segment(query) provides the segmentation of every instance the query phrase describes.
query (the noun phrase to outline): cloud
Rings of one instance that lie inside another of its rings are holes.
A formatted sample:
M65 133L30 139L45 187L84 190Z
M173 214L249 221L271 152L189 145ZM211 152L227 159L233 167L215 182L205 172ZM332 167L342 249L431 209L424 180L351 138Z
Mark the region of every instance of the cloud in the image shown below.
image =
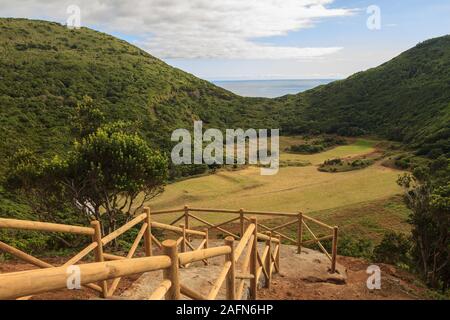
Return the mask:
M94 27L103 31L123 34L140 38L135 43L144 49L161 58L214 58L237 59L296 59L320 57L340 51L341 47L310 47L278 46L256 41L269 37L286 35L290 32L312 27L319 21L327 18L347 16L355 13L354 9L330 8L334 0L192 0L188 1L172 0L78 0L64 1L50 0L24 0L19 7L16 0L2 0L0 16L43 18L56 21L65 22L68 16L66 10L69 5L76 4L81 8L81 25Z

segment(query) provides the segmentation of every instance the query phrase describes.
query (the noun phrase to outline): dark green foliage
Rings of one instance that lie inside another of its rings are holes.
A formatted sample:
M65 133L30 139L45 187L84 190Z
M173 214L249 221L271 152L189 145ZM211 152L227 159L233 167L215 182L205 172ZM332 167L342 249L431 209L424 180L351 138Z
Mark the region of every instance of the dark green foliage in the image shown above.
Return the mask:
M440 288L445 291L450 286L450 269L448 265L450 258L449 254L450 232L450 160L442 156L425 167L418 167L414 170L412 175L408 174L399 177L398 183L405 189L404 199L411 212L409 220L412 226L412 237L413 247L412 252L413 262L416 269L430 286L434 288Z
M411 264L411 259L409 255L411 250L412 244L411 240L405 235L400 233L391 232L384 235L382 240L375 248L373 254L373 260L376 262L388 263L388 264L404 266Z
M356 237L353 235L343 234L339 236L338 247L338 254L344 256L356 257L361 258L370 259L373 251L374 245L372 240ZM328 252L331 252L331 248L332 242L330 241L325 241L321 244L326 248Z
M29 204L35 214L45 221L56 221L60 212L77 212L77 216L82 218L85 223L93 219L101 220L104 233L110 233L133 216L148 201L156 195L160 193L167 178L167 171L168 165L167 158L158 151L152 150L138 134L128 133L122 130L124 123L113 123L99 128L94 132L76 142L73 149L65 157L55 156L49 160L39 160L28 151L23 151L16 156L8 176L7 185L13 190L17 190ZM65 215L61 222L68 223L72 220Z
M361 169L368 167L374 163L373 159L362 159L348 160L344 161L341 159L332 159L330 160L325 160L324 163L319 166L318 170L324 172L343 172Z
M291 145L287 151L294 153L305 154L312 154L321 152L329 148L334 147L340 145L344 145L347 143L345 139L339 137L331 136L327 136L316 139L312 139L310 142L297 145Z
M338 243L338 250L339 254L346 256L359 257L368 259L371 257L373 248L373 243L370 239L357 238L350 236L342 236Z
M289 152L303 154L312 154L322 152L324 149L324 147L320 145L308 144L302 144L298 145L294 145L290 146L289 151Z
M322 164L325 165L329 166L338 165L342 165L342 160L339 158L335 158L337 159L325 160L326 161Z

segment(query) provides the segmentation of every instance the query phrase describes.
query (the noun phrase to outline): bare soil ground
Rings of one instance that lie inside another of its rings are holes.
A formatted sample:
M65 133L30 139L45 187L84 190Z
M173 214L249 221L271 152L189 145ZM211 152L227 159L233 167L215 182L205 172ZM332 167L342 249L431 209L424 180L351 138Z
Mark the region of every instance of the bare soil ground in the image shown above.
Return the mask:
M406 272L389 265L379 264L381 271L381 290L368 290L366 283L368 276L366 269L370 264L362 259L339 256L338 263L347 269L347 279L345 284L338 284L330 282L319 282L290 276L281 270L280 276L275 277L270 289L261 289L258 299L293 300L404 300L427 299L426 293L426 289L417 284L414 276Z

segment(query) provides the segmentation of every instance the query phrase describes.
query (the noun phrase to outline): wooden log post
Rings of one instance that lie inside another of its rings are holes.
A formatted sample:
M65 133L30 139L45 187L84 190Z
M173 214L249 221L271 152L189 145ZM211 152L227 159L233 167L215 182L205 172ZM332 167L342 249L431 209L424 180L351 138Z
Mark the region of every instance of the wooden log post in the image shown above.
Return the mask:
M163 272L163 276L165 280L170 280L171 284L170 288L165 295L166 300L180 300L180 294L179 269L179 265L177 245L175 240L166 240L162 242L163 250L164 255L169 256L171 260L171 264L169 268L166 268Z
M276 258L277 272L280 273L281 266L280 265L281 248L282 247L281 242L281 235L279 235L277 236L278 240L278 252Z
M144 234L144 240L145 252L146 256L152 256L152 241L153 243L152 238L151 219L151 215L150 208L147 207L143 209L147 216L145 220L147 224L147 227Z
M256 217L252 217L250 220L250 224L255 224L254 234L250 260L250 273L254 276L250 281L250 299L252 300L256 300L257 298L257 285L258 287L257 279L257 275L258 263L257 258L258 250L257 245L258 247L258 234L257 221Z
M241 239L243 235L245 230L244 231L245 224L244 213L244 209L242 208L239 210L240 214L240 237Z
M301 254L302 245L303 231L303 214L300 212L298 215L298 221L297 240L297 253L300 254Z
M181 250L179 251L183 252L186 252L186 246L187 248L186 243L186 226L184 224L180 224L180 226L178 227L182 228L182 233Z
M226 300L235 300L236 298L236 294L235 281L236 277L235 270L235 265L234 244L234 238L230 236L229 236L225 238L225 245L229 246L231 250L230 253L225 256L225 262L231 262L231 265L227 275L226 282Z
M207 228L204 229L205 234L205 238L204 249L207 249L209 246L209 229ZM209 263L207 259L205 259L205 264L208 265Z
M91 226L94 230L94 234L92 237L92 241L98 244L95 250L95 256L96 262L104 262L103 249L102 237L101 232L100 222L96 220L91 222ZM102 290L101 297L105 298L108 297L108 289L106 280L102 280L99 284Z
M186 204L184 207L184 220L185 220L184 224L186 229L190 229L189 218L189 208ZM190 237L188 234L189 240L190 242Z
M266 288L270 288L271 281L272 275L272 267L271 269L272 261L272 232L269 231L265 234L267 234L269 238L266 242L266 246L268 247L268 253L264 262L263 260L263 263L265 263L265 268L267 272L267 276L265 278L265 283L264 287Z
M338 228L339 227L335 226L333 228L333 235L332 250L332 254L331 269L331 273L334 273L336 270L336 266L337 250L338 232Z

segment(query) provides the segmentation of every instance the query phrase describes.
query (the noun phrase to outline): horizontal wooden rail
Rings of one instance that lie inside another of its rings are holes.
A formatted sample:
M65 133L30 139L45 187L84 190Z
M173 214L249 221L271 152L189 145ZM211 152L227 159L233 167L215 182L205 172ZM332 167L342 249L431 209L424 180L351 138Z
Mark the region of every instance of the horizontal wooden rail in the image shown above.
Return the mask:
M205 208L190 208L189 206L189 211L200 212L210 212L227 213L240 213L240 210L221 209Z
M231 251L230 247L226 246L221 246L219 247L214 247L200 250L181 253L178 256L180 264L183 265L194 262L203 260L204 259L212 258L218 256L225 255L231 252Z
M4 251L20 259L40 268L51 268L55 267L53 265L32 256L20 250L6 244L2 242L0 242L0 250ZM99 286L91 283L92 284L86 284L85 286L97 291L101 292L102 290ZM66 262L65 266L69 264L66 263L74 264L70 261L74 259L73 258L72 259L67 262ZM94 247L95 249L96 245L96 243Z
M76 234L89 235L94 235L94 229L88 227L84 227L69 225L60 224L44 222L13 219L0 218L0 228L16 229L27 230L41 231L52 232L59 232Z
M279 243L280 241L279 239L274 237L270 237L266 235L259 233L258 234L258 239L263 240L269 241L269 240L276 243Z
M66 288L69 275L67 266L42 269L0 274L0 299L12 299L33 294ZM101 262L77 265L81 274L80 281L82 285L124 276L168 268L172 262L168 256L156 256L152 257L148 257L115 261Z
M265 215L282 216L297 216L297 214L295 213L277 212L273 212L257 211L252 211L244 210L243 212L244 214L259 215Z
M184 212L184 206L183 208L179 208L178 210L178 208L165 210L160 210L152 211L151 214L153 215L157 215L171 213Z
M152 227L175 232L180 233L184 232L183 231L183 229L179 227L174 226L161 223L152 221L151 223ZM188 229L184 229L186 230L186 234L192 235L203 236L203 238L206 234L205 232L194 230Z

